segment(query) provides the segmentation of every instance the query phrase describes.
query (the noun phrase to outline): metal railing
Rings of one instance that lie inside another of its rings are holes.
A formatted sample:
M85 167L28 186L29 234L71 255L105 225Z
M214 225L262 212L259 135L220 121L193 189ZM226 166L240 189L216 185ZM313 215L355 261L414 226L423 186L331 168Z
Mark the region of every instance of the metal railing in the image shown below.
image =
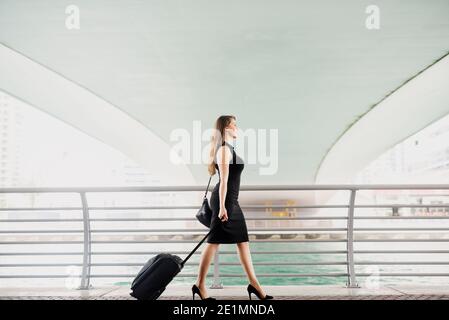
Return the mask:
M0 208L0 212L15 212L12 219L0 219L2 223L20 223L67 222L80 223L81 229L22 229L16 230L0 229L0 248L17 245L46 245L77 244L82 245L82 251L16 251L0 250L0 256L82 256L82 263L0 263L0 268L20 268L78 266L82 268L80 289L90 288L91 278L133 278L135 274L117 274L91 273L91 267L140 267L144 262L92 262L92 256L123 255L150 256L162 252L158 250L130 251L110 251L92 250L92 245L136 244L193 243L198 241L192 237L196 234L200 236L206 232L206 228L154 228L148 229L134 228L104 229L92 228L92 222L131 222L196 221L194 214L200 205L140 206L91 206L87 199L87 194L104 193L151 192L199 192L205 189L201 186L176 186L172 187L97 187L75 188L0 188L0 194L16 194L39 193L78 194L80 206L40 207L20 207ZM341 243L347 246L343 249L309 250L262 250L252 251L253 255L345 255L345 261L290 262L286 261L254 262L256 266L277 266L277 270L282 270L283 266L346 266L346 272L316 273L258 273L258 277L347 277L347 287L358 287L357 278L371 276L371 273L357 272L356 266L383 265L412 265L449 266L449 261L356 261L353 256L368 254L449 254L449 250L418 249L404 250L354 250L354 243L422 243L449 242L449 226L411 228L407 227L354 227L355 221L440 220L449 219L449 215L434 216L356 215L356 209L390 209L395 212L402 208L449 208L449 203L437 204L356 204L357 193L361 191L390 190L449 190L449 185L275 185L271 186L242 186L240 190L261 192L272 191L344 191L349 193L348 204L320 205L240 205L245 214L251 210L268 209L345 209L345 215L292 216L284 217L246 217L247 221L257 220L272 221L346 221L345 227L249 228L249 234L257 239L249 240L256 243ZM191 210L187 217L112 217L92 218L90 213L94 211L110 212L116 210L128 212L134 210L165 210L174 209ZM15 217L23 211L78 211L83 215L79 218L58 219L54 218L38 218L28 219ZM246 274L220 273L220 266L231 266L240 264L229 262L220 262L220 255L236 254L232 251L218 251L213 262L213 288L221 288L221 277L244 277ZM188 236L168 240L159 237L155 239L127 238L102 239L99 235L112 233L117 235L143 233L150 235L164 232L182 235L186 232L191 232ZM46 234L83 235L77 240L70 239L60 240L41 238L35 240L23 241L10 236L19 234ZM378 276L393 277L423 276L436 277L449 277L449 272L403 272L383 272ZM375 232L413 232L425 232L426 238L389 237L365 238ZM0 274L0 278L67 278L67 274L35 274L31 272L23 274ZM315 232L328 237L299 238L295 235L313 234ZM429 237L436 231L444 232L444 236L439 238ZM172 254L187 254L189 250L173 250ZM195 274L179 273L179 277L195 277ZM295 237L272 237L287 233ZM186 265L198 265L198 262L190 262ZM7 239L1 235L10 235Z

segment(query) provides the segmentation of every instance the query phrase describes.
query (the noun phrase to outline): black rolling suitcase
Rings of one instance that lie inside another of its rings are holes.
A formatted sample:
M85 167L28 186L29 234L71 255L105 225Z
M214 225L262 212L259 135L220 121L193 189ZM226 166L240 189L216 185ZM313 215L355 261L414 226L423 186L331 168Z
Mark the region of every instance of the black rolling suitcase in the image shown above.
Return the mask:
M172 280L182 269L184 265L211 233L211 229L183 261L179 256L167 253L161 253L150 259L139 272L132 283L130 295L140 300L156 300L164 291L166 287Z

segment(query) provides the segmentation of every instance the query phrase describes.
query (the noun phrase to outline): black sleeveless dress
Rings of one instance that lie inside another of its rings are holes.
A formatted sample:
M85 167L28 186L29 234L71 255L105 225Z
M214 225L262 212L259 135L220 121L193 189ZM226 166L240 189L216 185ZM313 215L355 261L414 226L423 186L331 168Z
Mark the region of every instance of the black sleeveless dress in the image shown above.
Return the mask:
M226 142L222 144L230 147L233 157L233 158L229 165L229 170L225 203L228 215L228 220L224 222L218 218L219 210L220 206L219 201L219 192L220 182L217 183L212 192L210 200L210 206L212 211L211 228L214 228L207 240L208 243L234 243L245 242L249 240L245 218L238 202L238 198L240 186L240 177L244 167L243 160L235 153L233 146ZM217 170L220 178L220 172L217 164L214 164Z

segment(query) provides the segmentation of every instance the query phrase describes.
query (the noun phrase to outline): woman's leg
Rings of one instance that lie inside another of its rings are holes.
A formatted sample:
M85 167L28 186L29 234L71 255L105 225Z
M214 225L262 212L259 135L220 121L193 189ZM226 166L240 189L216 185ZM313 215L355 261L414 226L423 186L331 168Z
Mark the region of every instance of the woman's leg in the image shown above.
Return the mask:
M208 271L208 269L212 259L214 256L218 248L219 244L217 243L207 243L205 248L202 253L201 258L199 265L198 277L197 278L196 284L200 290L204 299L208 297L207 292L205 285L206 276Z
M248 241L245 242L237 243L237 245L239 256L240 261L247 275L249 281L251 285L255 287L261 294L263 296L265 296L265 293L259 283L255 274L251 257L251 255Z

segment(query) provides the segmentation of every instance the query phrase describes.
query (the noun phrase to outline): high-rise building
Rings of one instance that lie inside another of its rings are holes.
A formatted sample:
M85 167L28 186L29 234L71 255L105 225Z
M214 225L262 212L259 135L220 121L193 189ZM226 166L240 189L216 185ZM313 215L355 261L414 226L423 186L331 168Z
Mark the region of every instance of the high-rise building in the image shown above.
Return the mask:
M21 143L22 135L22 126L23 116L20 108L15 108L11 103L11 98L7 95L1 92L0 93L0 186L4 187L9 186L16 186L19 184Z
M393 181L403 181L407 182L407 179L412 179L417 183L427 182L432 183L443 183L445 178L449 173L449 116L446 116L412 136L396 145L373 161L356 176L354 183L389 183L388 178Z

